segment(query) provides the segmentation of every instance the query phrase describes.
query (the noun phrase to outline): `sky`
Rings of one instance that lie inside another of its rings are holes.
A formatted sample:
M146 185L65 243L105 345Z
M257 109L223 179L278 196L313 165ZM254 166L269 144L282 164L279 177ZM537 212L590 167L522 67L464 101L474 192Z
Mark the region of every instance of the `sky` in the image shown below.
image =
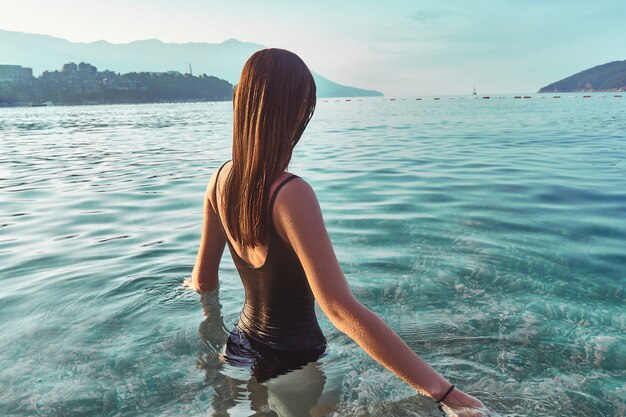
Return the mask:
M105 1L47 0L3 1L0 17L0 29L49 35L77 42L93 42L99 40L121 43L144 39L157 39L171 43L201 42L218 43L231 38L290 50L301 56L311 69L335 82L380 91L389 96L404 96L442 94L469 94L475 85L479 94L533 92L546 85L593 66L616 60L626 60L626 0L386 0L319 0L313 1L263 0L109 0Z

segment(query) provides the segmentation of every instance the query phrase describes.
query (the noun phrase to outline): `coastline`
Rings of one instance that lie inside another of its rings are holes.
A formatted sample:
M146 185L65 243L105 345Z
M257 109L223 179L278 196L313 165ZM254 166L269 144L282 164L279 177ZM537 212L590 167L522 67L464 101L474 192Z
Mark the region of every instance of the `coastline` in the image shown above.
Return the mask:
M227 99L203 100L172 100L152 101L130 102L125 102L121 101L117 102L96 102L74 103L55 103L51 102L41 103L27 103L29 102L10 104L0 103L0 108L12 108L35 107L69 107L92 106L121 105L131 105L154 104L182 104L199 103L222 102L232 101L232 97Z

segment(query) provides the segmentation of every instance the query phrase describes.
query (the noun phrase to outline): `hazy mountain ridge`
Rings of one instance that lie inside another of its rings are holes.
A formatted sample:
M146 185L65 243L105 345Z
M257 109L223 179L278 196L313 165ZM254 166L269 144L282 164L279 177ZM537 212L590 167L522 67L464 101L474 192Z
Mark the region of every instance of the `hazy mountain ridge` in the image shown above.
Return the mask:
M81 61L93 64L100 70L110 70L121 73L146 71L151 72L179 71L188 72L190 63L194 74L206 73L226 80L233 84L237 82L242 67L249 56L256 51L266 47L262 45L230 39L218 44L198 42L180 43L165 43L157 39L139 40L123 44L115 44L102 40L89 43L80 43L50 36L0 30L0 64L14 64L33 68L35 75L44 71L60 69L64 63ZM329 97L380 96L380 92L337 84L313 72L316 81L319 97Z
M540 93L553 92L588 92L611 91L626 91L626 60L622 61L615 61L593 67L548 85L539 90Z

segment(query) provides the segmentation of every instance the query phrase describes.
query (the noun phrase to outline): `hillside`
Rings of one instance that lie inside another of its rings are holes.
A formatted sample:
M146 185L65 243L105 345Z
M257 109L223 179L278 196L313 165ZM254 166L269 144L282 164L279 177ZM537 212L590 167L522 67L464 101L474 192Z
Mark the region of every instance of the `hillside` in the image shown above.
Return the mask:
M226 80L232 84L236 84L241 70L246 60L254 52L266 47L262 45L230 39L219 44L203 43L165 43L158 40L141 40L123 44L115 44L104 41L88 43L77 43L49 36L0 30L0 64L13 64L32 68L35 76L45 70L60 69L66 62L87 62L94 65L101 70L109 70L121 73L136 72L162 72L171 71L188 72L190 63L194 74L208 74ZM382 95L379 91L361 89L336 83L318 74L313 73L316 80L319 97L368 96L377 96Z
M561 80L548 85L539 90L540 93L559 92L588 92L611 91L626 91L626 60L624 61L616 61L594 67L583 71Z

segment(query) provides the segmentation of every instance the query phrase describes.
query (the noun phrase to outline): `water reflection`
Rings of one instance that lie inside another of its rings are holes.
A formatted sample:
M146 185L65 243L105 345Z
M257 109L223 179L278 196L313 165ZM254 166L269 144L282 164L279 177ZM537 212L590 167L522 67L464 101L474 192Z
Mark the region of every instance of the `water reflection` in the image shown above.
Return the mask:
M212 411L211 416L218 417L247 415L248 416L265 416L298 417L302 416L319 417L328 415L334 411L339 401L340 391L336 384L327 383L327 378L319 362L310 362L304 367L270 379L260 383L248 368L233 366L224 360L224 348L230 332L225 328L218 291L201 294L200 300L206 319L199 325L200 347L196 366L205 371L205 384L214 390L211 402Z

